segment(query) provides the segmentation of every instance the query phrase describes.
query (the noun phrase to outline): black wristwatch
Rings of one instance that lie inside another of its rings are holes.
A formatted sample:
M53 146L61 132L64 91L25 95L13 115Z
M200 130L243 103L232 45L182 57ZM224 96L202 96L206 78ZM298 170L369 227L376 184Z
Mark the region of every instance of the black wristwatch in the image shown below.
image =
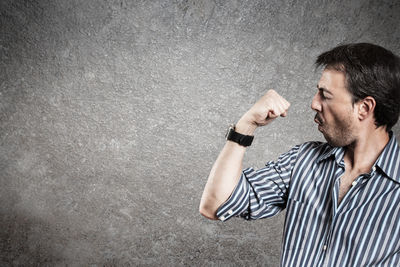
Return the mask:
M246 147L251 145L252 142L254 138L254 136L240 134L235 131L235 125L233 124L231 125L230 125L227 131L225 136L226 138L226 140L232 141L238 143L238 144Z

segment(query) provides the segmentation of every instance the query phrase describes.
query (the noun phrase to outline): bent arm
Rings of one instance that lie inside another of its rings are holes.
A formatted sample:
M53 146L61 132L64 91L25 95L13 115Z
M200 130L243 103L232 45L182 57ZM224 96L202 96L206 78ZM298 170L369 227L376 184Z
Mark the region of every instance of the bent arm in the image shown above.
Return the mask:
M199 210L202 215L210 219L217 220L216 213L217 209L229 198L238 182L241 175L242 168L242 164L246 148L232 141L227 141L214 164L209 175L208 180L205 186L201 200ZM236 125L236 131L242 134L249 135L253 135L255 130L258 126L262 126L266 125L279 116L286 116L290 104L282 97L273 90L269 90L249 111L245 113Z
M239 180L242 168L242 163L246 148L232 141L227 141L224 147L220 153L212 168L201 199L200 208L200 213L207 218L216 220L217 218L215 214L219 206L227 200L231 194ZM242 134L248 135L252 135L257 126L247 126L243 123L239 121L236 125L236 131Z

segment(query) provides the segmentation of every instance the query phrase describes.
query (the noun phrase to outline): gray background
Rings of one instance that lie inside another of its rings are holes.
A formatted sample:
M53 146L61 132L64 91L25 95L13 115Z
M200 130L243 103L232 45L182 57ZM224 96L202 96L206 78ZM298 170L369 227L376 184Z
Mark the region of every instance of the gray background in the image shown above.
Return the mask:
M295 145L308 140L323 140L314 123L310 105L320 73L313 70L313 61L318 54L341 43L365 41L380 44L400 54L400 1L233 1L63 1L4 1L0 2L0 87L0 265L81 266L155 266L199 265L212 266L278 266L284 213L270 219L248 222L234 218L225 223L207 220L199 214L198 207L203 188L212 165L224 143L224 134L228 124L236 121L269 88L274 88L292 103L289 117L274 122L270 127L257 130L254 145L248 149L244 165L258 167Z

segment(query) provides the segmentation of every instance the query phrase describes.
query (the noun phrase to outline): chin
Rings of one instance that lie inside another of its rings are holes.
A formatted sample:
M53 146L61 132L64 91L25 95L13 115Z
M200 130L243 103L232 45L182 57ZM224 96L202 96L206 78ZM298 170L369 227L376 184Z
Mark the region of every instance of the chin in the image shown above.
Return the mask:
M342 147L347 146L339 142L337 142L330 140L326 139L327 142L330 146L335 147Z
M340 135L342 136L337 136L333 137L324 133L323 132L324 137L328 144L332 146L333 147L343 147L347 146L352 143L348 140L352 139L347 137L347 136Z

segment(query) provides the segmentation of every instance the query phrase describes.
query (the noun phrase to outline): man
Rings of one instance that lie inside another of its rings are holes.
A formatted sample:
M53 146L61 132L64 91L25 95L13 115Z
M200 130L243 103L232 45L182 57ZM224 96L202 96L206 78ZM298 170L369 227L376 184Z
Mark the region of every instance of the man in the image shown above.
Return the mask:
M242 162L246 147L251 143L255 129L268 124L279 116L286 117L290 104L274 90L269 91L245 113L228 134L227 140L210 173L200 204L200 213L210 219L226 220L233 216L239 216L248 220L270 217L286 208L286 213L281 258L281 266L400 266L400 148L390 128L398 121L400 104L400 59L388 50L373 44L360 43L339 46L320 55L316 61L317 67L324 67L311 107L316 112L315 122L328 143L309 142L296 146L280 156L276 162L269 162L260 171L249 168L242 171Z

